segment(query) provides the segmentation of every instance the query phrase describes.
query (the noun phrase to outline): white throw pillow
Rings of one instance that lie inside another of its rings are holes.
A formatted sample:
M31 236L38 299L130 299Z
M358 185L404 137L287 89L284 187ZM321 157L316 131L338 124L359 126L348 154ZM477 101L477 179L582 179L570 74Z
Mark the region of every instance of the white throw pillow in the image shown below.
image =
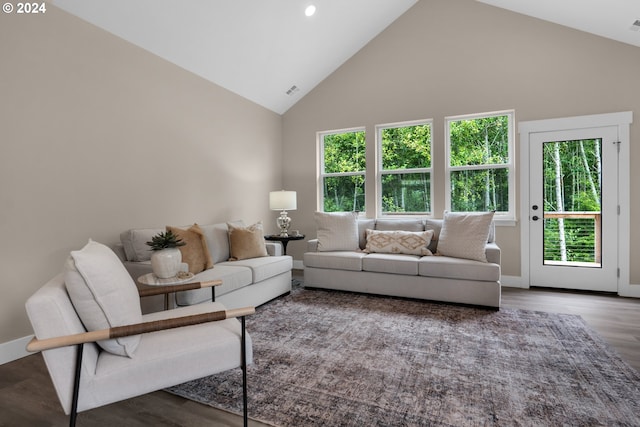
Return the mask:
M415 232L410 231L396 230L392 231L374 230L366 230L367 240L365 252L374 253L392 253L414 255L432 255L431 251L427 248L435 231L431 230Z
M494 214L493 212L481 213L453 213L445 211L437 248L437 253L441 255L487 262L485 248Z
M317 225L318 251L359 251L359 245L358 226L357 222L358 212L339 212L333 213L315 212L314 216Z
M86 329L92 331L138 323L142 320L139 296L136 286L131 277L115 253L106 246L91 240L84 248L78 251L72 251L65 268L65 284L74 307ZM118 355L132 357L140 341L140 335L100 341L98 343L104 350Z

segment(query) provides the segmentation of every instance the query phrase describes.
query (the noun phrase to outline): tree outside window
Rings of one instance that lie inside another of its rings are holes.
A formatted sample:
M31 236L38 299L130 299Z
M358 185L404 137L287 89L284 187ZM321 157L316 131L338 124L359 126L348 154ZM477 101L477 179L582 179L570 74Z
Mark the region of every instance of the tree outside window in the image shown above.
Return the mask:
M447 174L448 184L447 205L449 210L467 212L496 211L497 215L514 217L514 202L513 198L515 181L512 156L513 138L513 111L486 115L460 116L446 119L447 137Z
M381 198L381 212L386 215L401 214L429 214L431 210L431 121L426 121L418 122L378 126L378 148L381 160L381 166L378 174Z
M365 173L366 169L365 152L365 133L363 129L343 131L332 133L321 133L319 138L321 151L321 163L320 168L321 172L322 194L323 198L322 203L324 212L355 211L364 211L365 203Z

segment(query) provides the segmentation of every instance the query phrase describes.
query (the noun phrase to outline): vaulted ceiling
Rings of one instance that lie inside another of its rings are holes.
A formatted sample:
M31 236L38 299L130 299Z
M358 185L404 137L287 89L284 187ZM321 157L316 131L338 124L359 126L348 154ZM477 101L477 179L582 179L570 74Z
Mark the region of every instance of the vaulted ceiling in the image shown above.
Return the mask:
M281 115L417 2L426 0L127 0L52 0L56 6L221 86ZM640 22L633 25L640 17L640 0L476 0L488 4L635 45L640 47ZM317 7L316 13L309 17L303 12L310 3Z

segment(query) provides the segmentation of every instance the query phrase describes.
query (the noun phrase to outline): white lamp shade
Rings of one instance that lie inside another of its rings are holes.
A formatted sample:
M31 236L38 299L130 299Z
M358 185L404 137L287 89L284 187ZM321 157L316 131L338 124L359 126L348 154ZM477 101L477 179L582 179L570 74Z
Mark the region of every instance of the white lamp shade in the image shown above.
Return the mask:
M297 209L297 198L296 191L287 191L283 190L281 191L274 191L270 192L269 197L269 204L271 210L293 210Z

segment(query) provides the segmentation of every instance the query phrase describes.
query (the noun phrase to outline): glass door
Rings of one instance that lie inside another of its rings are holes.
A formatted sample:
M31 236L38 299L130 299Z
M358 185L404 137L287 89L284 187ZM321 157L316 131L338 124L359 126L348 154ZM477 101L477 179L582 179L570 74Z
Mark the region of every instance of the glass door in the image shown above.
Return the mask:
M536 133L531 135L530 154L530 275L530 286L539 286L606 291L617 291L617 134L616 127L606 127L569 131Z

